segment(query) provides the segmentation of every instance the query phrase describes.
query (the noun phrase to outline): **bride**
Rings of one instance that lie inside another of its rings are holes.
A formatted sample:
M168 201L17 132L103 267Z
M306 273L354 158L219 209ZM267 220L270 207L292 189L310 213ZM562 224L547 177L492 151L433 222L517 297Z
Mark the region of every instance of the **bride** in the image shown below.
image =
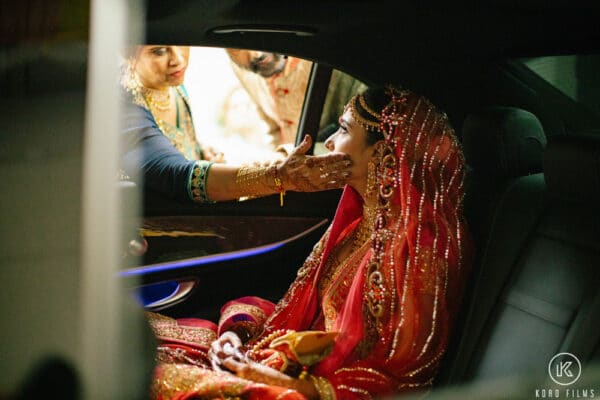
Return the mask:
M277 305L253 296L237 299L225 305L218 325L199 319L173 319L149 313L151 325L159 341L153 396L160 399L215 398L279 399L363 399L430 387L447 345L451 326L459 305L470 262L470 242L462 214L464 159L447 117L426 99L410 91L389 86L370 90L351 99L339 121L340 129L327 140L326 146L331 152L348 154L352 161L351 174L331 225L297 273L297 278Z

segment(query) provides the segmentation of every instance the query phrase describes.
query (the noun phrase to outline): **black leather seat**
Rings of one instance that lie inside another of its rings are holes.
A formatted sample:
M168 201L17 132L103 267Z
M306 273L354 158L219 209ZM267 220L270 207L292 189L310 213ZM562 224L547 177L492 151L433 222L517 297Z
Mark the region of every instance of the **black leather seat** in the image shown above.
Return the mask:
M469 166L466 182L465 210L470 229L478 249L484 244L496 206L501 195L512 182L519 177L541 172L543 168L543 155L546 144L546 137L541 123L536 116L525 110L512 107L489 107L467 116L463 125L462 134L465 157Z
M492 212L482 220L483 240L480 244L478 262L474 271L472 293L464 304L465 316L464 324L459 323L456 347L450 349L441 377L442 384L520 374L545 376L547 365L552 356L562 351L568 351L576 355L582 363L599 357L597 320L600 316L600 136L578 134L551 137L544 155L544 172L510 179L494 179L496 194L490 195Z
M543 157L546 144L546 138L540 121L530 112L515 107L488 107L467 116L463 125L462 134L465 157L468 165L465 187L465 213L474 242L476 251L471 277L466 287L463 309L467 309L469 304L473 301L473 290L481 272L482 256L497 208L504 192L520 177L541 172L543 168ZM454 330L439 374L436 380L437 384L448 383L453 374L460 341L467 313L460 313L457 317Z

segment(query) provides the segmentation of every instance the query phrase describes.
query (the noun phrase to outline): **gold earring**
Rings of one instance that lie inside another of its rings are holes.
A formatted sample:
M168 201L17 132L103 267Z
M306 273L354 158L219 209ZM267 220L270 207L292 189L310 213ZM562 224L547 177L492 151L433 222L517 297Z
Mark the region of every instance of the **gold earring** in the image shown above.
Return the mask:
M131 93L134 93L140 89L141 85L139 79L135 70L135 59L132 57L125 59L124 67L124 71L122 73L122 79L121 83L124 88Z

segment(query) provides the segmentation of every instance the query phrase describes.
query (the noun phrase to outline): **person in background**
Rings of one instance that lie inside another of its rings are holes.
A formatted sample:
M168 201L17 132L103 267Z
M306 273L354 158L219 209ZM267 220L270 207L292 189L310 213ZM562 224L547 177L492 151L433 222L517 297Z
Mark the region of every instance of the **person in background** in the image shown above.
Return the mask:
M181 46L147 45L133 48L123 67L121 79L124 95L122 130L123 134L122 176L143 184L147 188L177 200L204 203L237 199L243 197L255 197L279 193L282 201L286 191L312 191L325 190L343 186L349 174L350 159L341 153L324 156L310 156L306 155L312 144L309 136L283 159L270 163L235 166L221 163L222 155L202 146L197 140L187 95L183 83L188 64L189 47Z
M267 124L271 147L285 152L290 150L295 142L301 113L312 66L312 62L299 58L282 55L277 53L237 49L225 49L232 62L232 68L239 81L256 105L260 116ZM334 69L330 85L330 92L327 97L322 117L321 126L337 122L337 118L349 98L359 91L366 89L364 84Z

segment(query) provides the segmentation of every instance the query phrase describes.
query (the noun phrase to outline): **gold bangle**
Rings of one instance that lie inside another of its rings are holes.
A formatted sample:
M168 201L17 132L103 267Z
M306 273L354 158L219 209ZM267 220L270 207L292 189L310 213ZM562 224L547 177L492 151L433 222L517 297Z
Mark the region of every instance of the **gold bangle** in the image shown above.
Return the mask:
M239 168L236 174L236 181L238 193L236 193L237 197L247 197L251 198L270 194L274 191L280 195L280 206L284 205L284 197L286 193L282 180L278 176L277 166L264 167L260 166L250 166L244 165ZM270 179L274 179L272 182Z
M238 185L239 197L250 197L250 198L262 195L264 191L261 191L261 182L264 186L265 177L267 173L267 168L262 167L242 165L238 170L236 176L236 184Z

